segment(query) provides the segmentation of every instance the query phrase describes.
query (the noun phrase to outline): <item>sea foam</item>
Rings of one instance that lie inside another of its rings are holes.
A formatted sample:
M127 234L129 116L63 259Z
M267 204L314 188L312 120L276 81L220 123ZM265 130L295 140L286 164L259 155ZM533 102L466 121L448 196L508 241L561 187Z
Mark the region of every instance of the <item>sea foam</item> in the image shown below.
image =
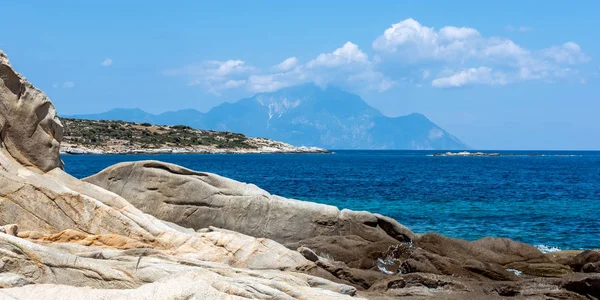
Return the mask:
M549 246L541 244L539 245L535 245L535 247L543 253L548 253L561 251L561 249L557 247Z

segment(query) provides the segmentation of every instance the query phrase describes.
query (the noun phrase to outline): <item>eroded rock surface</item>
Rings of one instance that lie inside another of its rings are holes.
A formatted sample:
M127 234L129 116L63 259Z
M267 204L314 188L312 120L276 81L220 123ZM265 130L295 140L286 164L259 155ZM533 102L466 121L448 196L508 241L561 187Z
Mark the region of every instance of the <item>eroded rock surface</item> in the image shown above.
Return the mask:
M371 267L376 259L391 246L412 240L414 236L412 232L393 219L376 214L346 210L340 210L336 207L285 198L270 194L254 185L243 183L214 174L193 171L176 165L155 161L139 161L141 162L121 163L83 180L116 193L129 201L139 209L160 219L172 222L184 227L200 229L212 226L231 230L252 236L272 239L292 249L304 246L355 267L367 264Z
M30 291L39 291L44 294L61 291L73 293L87 299L113 297L130 298L134 292L124 290L104 292L81 287L104 289L131 289L189 271L189 280L201 278L213 288L190 287L191 295L200 298L220 299L224 297L279 298L345 298L355 289L298 272L310 273L318 267L297 252L286 248L273 240L253 237L236 232L212 227L204 232L196 232L146 214L118 195L70 176L63 171L59 155L62 127L51 102L46 96L13 70L5 54L0 51L0 128L1 132L0 171L0 225L15 224L15 226L5 226L0 234L0 285L13 288L0 291L0 296L22 299L38 298ZM154 286L140 289L164 289L163 295L174 298L179 297L166 289L166 285L158 283ZM32 282L35 286L18 287ZM63 297L65 293L52 296Z

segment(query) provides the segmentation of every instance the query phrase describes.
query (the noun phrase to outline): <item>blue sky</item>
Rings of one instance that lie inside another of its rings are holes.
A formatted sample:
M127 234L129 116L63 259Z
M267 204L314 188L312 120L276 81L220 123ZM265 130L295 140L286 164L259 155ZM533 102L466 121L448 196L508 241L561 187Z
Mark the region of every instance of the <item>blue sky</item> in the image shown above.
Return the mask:
M416 112L422 113L473 147L481 149L600 149L600 87L600 41L598 37L600 3L596 1L561 2L557 1L380 1L298 1L182 1L165 4L157 1L12 1L2 4L3 25L0 29L0 46L9 56L14 66L37 86L47 92L61 114L92 113L119 107L137 107L153 113L189 108L205 111L225 101L231 102L255 93L306 82L315 82L320 85L336 85L360 95L369 103L390 117Z

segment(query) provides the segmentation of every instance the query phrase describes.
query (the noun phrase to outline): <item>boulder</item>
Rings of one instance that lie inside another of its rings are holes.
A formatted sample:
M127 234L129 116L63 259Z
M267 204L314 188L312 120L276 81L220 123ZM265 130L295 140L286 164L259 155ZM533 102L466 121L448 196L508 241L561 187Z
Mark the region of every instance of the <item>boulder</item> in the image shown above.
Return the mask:
M561 284L561 287L567 290L583 295L595 297L596 299L600 299L600 275L594 274L595 275L579 274L575 274L569 277L564 278Z
M430 271L434 269L441 274L460 274L464 276L477 278L481 276L494 280L518 280L514 273L506 270L515 270L526 275L548 277L560 277L571 273L570 269L561 264L554 262L535 247L522 243L503 238L485 238L472 242L445 237L438 234L431 233L422 236L415 241L415 247L421 250L411 252L410 257L417 262L409 261L408 269L414 268L418 271L420 267ZM471 272L465 274L464 270Z
M599 253L595 251L588 250L580 253L575 256L568 261L567 262L567 263L573 270L577 272L582 270L584 266L585 266L590 263L593 263L600 262L600 253Z
M589 263L588 263L583 266L581 271L587 273L600 273L600 262L591 262Z
M305 246L355 267L360 266L365 258L370 258L369 268L373 266L373 262L388 248L401 242L408 242L414 238L413 233L393 219L376 214L346 210L340 210L336 207L285 198L270 194L254 185L239 182L214 174L194 171L171 164L155 161L139 161L114 165L83 180L120 195L141 210L158 218L186 227L198 229L214 226L257 237L272 239L292 249Z
M43 92L36 88L21 75L13 69L5 53L0 50L0 131L2 138L2 150L18 161L21 165L46 172L63 166L59 153L63 130L62 124L56 115L56 111L51 101Z

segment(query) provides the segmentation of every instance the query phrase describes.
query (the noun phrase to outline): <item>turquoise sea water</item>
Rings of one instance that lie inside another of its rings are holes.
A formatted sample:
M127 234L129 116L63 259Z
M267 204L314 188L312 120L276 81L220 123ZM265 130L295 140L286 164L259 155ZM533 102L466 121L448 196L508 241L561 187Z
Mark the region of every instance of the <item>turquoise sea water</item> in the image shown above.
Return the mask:
M421 151L335 151L335 154L288 154L200 155L185 154L173 155L147 155L63 156L67 172L79 178L89 176L117 162L152 159L178 164L194 170L211 172L241 181L255 184L273 194L304 200L318 202L356 210L365 210L391 216L417 233L437 232L448 236L472 240L486 236L506 237L536 245L564 249L600 249L600 152L500 152L514 156L488 157L433 157L433 152Z

